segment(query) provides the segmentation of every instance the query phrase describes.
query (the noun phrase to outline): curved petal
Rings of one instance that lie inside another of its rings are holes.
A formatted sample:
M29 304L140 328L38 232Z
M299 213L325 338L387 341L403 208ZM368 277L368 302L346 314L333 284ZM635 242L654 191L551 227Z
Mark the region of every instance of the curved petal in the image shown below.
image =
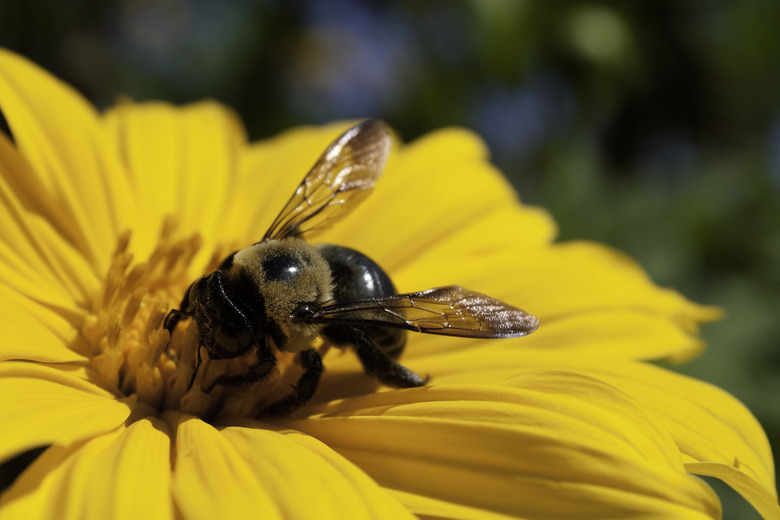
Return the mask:
M256 477L239 452L211 426L197 418L176 413L169 413L164 417L176 435L171 490L177 507L187 519L208 519L221 517L238 518L248 517L251 511L269 519L282 518L277 505L262 484Z
M420 245L412 259L392 270L393 276L403 293L426 287L457 283L485 292L495 292L494 287L499 286L505 293L511 293L513 280L524 277L525 273L515 270L513 277L497 281L491 276L485 276L495 268L506 263L514 264L516 256L534 255L541 248L549 247L544 239L551 233L546 230L553 226L547 223L549 216L544 210L522 205L513 200L503 204L499 204L474 214L464 210L465 216L450 234ZM396 234L401 238L407 234L406 227L411 223L412 233L425 235L424 230L414 229L425 224L410 218L396 218ZM444 216L431 216L426 225L433 229L448 218ZM404 242L396 245L406 257ZM388 208L394 208L388 201ZM394 266L391 260L390 267Z
M52 227L51 223L37 213L32 202L23 200L24 189L13 186L20 183L31 183L36 177L4 134L0 133L0 283L14 287L35 299L63 309L67 312L78 312L77 302L83 303L96 288L97 280L94 270L74 248Z
M761 427L749 411L736 399L721 389L700 381L645 363L570 354L565 356L535 351L520 351L507 348L495 348L489 355L485 352L460 352L449 355L415 360L409 367L424 373L433 373L433 383L445 385L469 382L487 384L506 383L539 370L564 369L596 378L628 394L654 415L674 439L686 462L710 462L732 466L738 461L738 468L760 484L765 493L775 497L774 471L770 446ZM501 367L497 366L496 359L501 361Z
M321 413L305 420L287 420L282 423L318 438L365 470L384 487L457 505L461 512L472 510L522 517L601 518L640 515L663 517L717 518L720 512L718 499L705 483L686 474L676 446L663 427L635 401L619 391L593 378L555 370L525 374L523 382L512 387L456 385L387 392L338 402L318 409ZM440 511L413 511L447 518L454 512L444 506Z
M187 518L244 517L283 518L403 518L404 511L369 479L343 461L340 468L322 457L329 450L321 445L312 450L312 443L276 432L238 427L219 431L199 419L173 414L168 419L177 429L175 466L172 490L178 507ZM358 516L349 516L352 511Z
M129 176L130 192L139 205L140 220L133 225L133 249L144 259L155 245L163 221L169 216L175 216L179 233L187 235L199 232L212 243L234 236L231 222L225 222L225 212L233 203L231 196L241 154L246 146L246 139L240 121L224 107L212 102L203 102L182 108L163 103L141 103L124 102L106 114L105 124L115 142ZM244 186L245 191L254 187Z
M719 318L722 313L719 309L693 304L676 292L655 286L642 269L633 261L614 251L596 244L571 242L538 249L525 255L496 253L480 265L477 261L446 267L424 255L419 258L412 273L403 272L394 279L402 289L413 284L438 285L455 282L485 293L526 310L540 319L540 327L534 334L521 340L523 347L532 348L536 346L596 350L622 358L687 360L702 351L703 345L697 336L699 323ZM441 341L427 339L420 352L437 352L444 348L453 348ZM459 280L454 280L455 272L463 269ZM555 337L562 338L558 345L554 345Z
M777 496L759 484L753 477L734 466L718 463L703 463L689 463L685 465L687 470L694 474L718 478L730 486L746 499L761 515L765 519L780 519L780 505L778 505ZM736 466L739 461L735 461Z
M704 342L696 335L690 334L667 318L658 314L645 312L632 308L625 308L572 314L563 319L547 321L531 335L521 340L514 340L512 347L503 344L503 348L539 349L565 356L574 353L584 356L591 355L599 357L650 359L692 357L700 353L704 348Z
M556 321L587 316L593 313L629 310L648 314L673 323L686 333L696 333L699 322L715 320L723 314L717 309L693 304L676 292L656 286L638 264L621 253L598 244L585 242L566 242L524 252L517 247L500 250L482 259L482 266L475 259L456 265L458 270L462 269L461 280L446 278L456 267L448 268L428 255L438 255L437 251L427 251L418 257L414 266L414 273L405 273L397 278L407 284L409 279L429 280L432 285L455 282L469 286L520 307L540 318L542 327ZM690 354L692 350L686 346L683 353ZM624 354L634 357L627 349Z
M165 424L157 419L148 418L136 422L125 429L97 437L70 449L50 448L31 465L2 496L2 518L36 518L89 519L102 520L106 519L173 518L173 507L169 489L170 473L170 441Z
M284 518L310 518L315 511L317 518L383 518L390 519L413 518L411 514L359 469L325 445L309 436L295 431L272 431L254 428L267 425L247 421L239 427L230 427L220 430L224 437L240 452L251 467L257 479L263 482L277 502Z
M49 363L76 363L85 361L78 349L81 345L77 330L59 314L40 304L20 295L10 288L4 288L0 293L0 361L11 360L22 360ZM75 350L67 347L72 344Z
M767 438L760 425L744 405L723 390L703 382L652 366L637 363L632 366L606 366L589 371L598 377L617 386L638 399L663 423L678 444L681 452L695 461L720 463L731 466L737 463L740 470L761 484L765 490L777 500L771 451Z
M66 371L67 367L53 368L34 363L14 362L2 362L0 366L0 424L3 434L0 438L0 460L5 460L28 449L54 444L62 446L111 431L122 425L131 413L134 397L125 402L119 401L111 394L98 386Z
M35 65L20 56L5 50L0 50L0 106L12 130L17 147L36 173L44 192L28 193L29 200L37 201L35 209L57 228L58 232L65 237L101 272L106 268L118 232L136 221L136 209L132 197L127 197L128 186L115 149L105 133L101 130L98 116L92 107L74 90Z
M676 441L681 452L694 460L704 462L715 462L731 465L738 460L740 469L754 478L775 496L774 471L770 446L761 427L749 411L737 400L729 394L715 386L650 365L639 363L602 363L597 366L592 366L585 372L616 386L637 399L661 421Z

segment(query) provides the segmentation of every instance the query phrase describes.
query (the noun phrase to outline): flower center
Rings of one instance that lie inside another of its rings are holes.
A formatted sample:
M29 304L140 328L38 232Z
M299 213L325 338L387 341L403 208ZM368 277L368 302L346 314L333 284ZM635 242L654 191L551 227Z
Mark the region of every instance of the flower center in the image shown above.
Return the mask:
M82 334L91 349L90 365L99 375L103 384L119 395L137 396L138 401L157 411L180 410L209 420L225 416L246 417L257 415L259 409L278 393L278 387L289 387L286 381L282 386L277 369L272 377L253 385L220 386L212 383L221 375L242 374L253 361L253 354L230 360L210 360L201 348L202 362L196 373L199 344L197 324L192 320L183 320L172 335L162 327L164 318L171 308L178 308L178 303L192 281L190 266L200 247L200 239L197 235L186 239L172 240L173 224L169 220L164 227L158 244L147 262L133 264L128 248L130 233L126 232L120 236L102 287L92 302L91 314L83 321ZM224 247L216 250L205 271L213 271L231 249ZM279 365L284 373L293 360L279 355Z

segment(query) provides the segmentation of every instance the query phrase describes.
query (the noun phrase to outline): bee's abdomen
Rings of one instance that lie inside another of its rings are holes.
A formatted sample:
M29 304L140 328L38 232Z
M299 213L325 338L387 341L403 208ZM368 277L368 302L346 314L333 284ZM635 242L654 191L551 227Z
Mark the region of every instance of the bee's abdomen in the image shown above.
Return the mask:
M396 294L395 287L390 278L378 264L363 254L350 248L328 244L321 244L317 247L329 265L334 282L333 298L337 301L365 299ZM384 351L391 357L397 360L402 352L406 341L406 331L399 329L368 325L358 327Z

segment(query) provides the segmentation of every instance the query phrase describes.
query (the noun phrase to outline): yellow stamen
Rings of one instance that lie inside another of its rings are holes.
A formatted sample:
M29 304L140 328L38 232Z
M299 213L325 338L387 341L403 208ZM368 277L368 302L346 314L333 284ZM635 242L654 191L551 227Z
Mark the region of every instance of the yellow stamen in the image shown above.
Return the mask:
M132 256L128 251L130 232L125 232L120 236L101 291L95 297L92 306L93 314L85 319L81 332L93 354L90 363L104 381L119 393L126 395L137 394L139 401L158 409L165 403L166 380L177 371L178 363L171 356L169 349L170 335L161 326L166 313L183 292L191 276L187 270L200 245L199 236L176 241L170 240L174 228L169 222L164 228L158 245L147 262L131 266Z

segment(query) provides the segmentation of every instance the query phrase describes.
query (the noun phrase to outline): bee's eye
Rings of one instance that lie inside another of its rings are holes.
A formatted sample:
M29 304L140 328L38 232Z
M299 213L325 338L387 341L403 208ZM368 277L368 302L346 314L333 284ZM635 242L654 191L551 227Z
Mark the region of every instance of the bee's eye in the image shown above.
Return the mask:
M262 263L263 270L266 281L290 281L299 275L302 269L302 265L299 260L293 257L284 255L274 255L264 259Z
M238 328L235 322L229 320L225 321L221 324L221 330L225 335L230 336L236 336L237 330Z
M219 353L222 357L234 357L247 351L251 347L252 335L250 328L240 326L235 322L231 320L227 320L220 323L214 332L214 340L218 349Z

